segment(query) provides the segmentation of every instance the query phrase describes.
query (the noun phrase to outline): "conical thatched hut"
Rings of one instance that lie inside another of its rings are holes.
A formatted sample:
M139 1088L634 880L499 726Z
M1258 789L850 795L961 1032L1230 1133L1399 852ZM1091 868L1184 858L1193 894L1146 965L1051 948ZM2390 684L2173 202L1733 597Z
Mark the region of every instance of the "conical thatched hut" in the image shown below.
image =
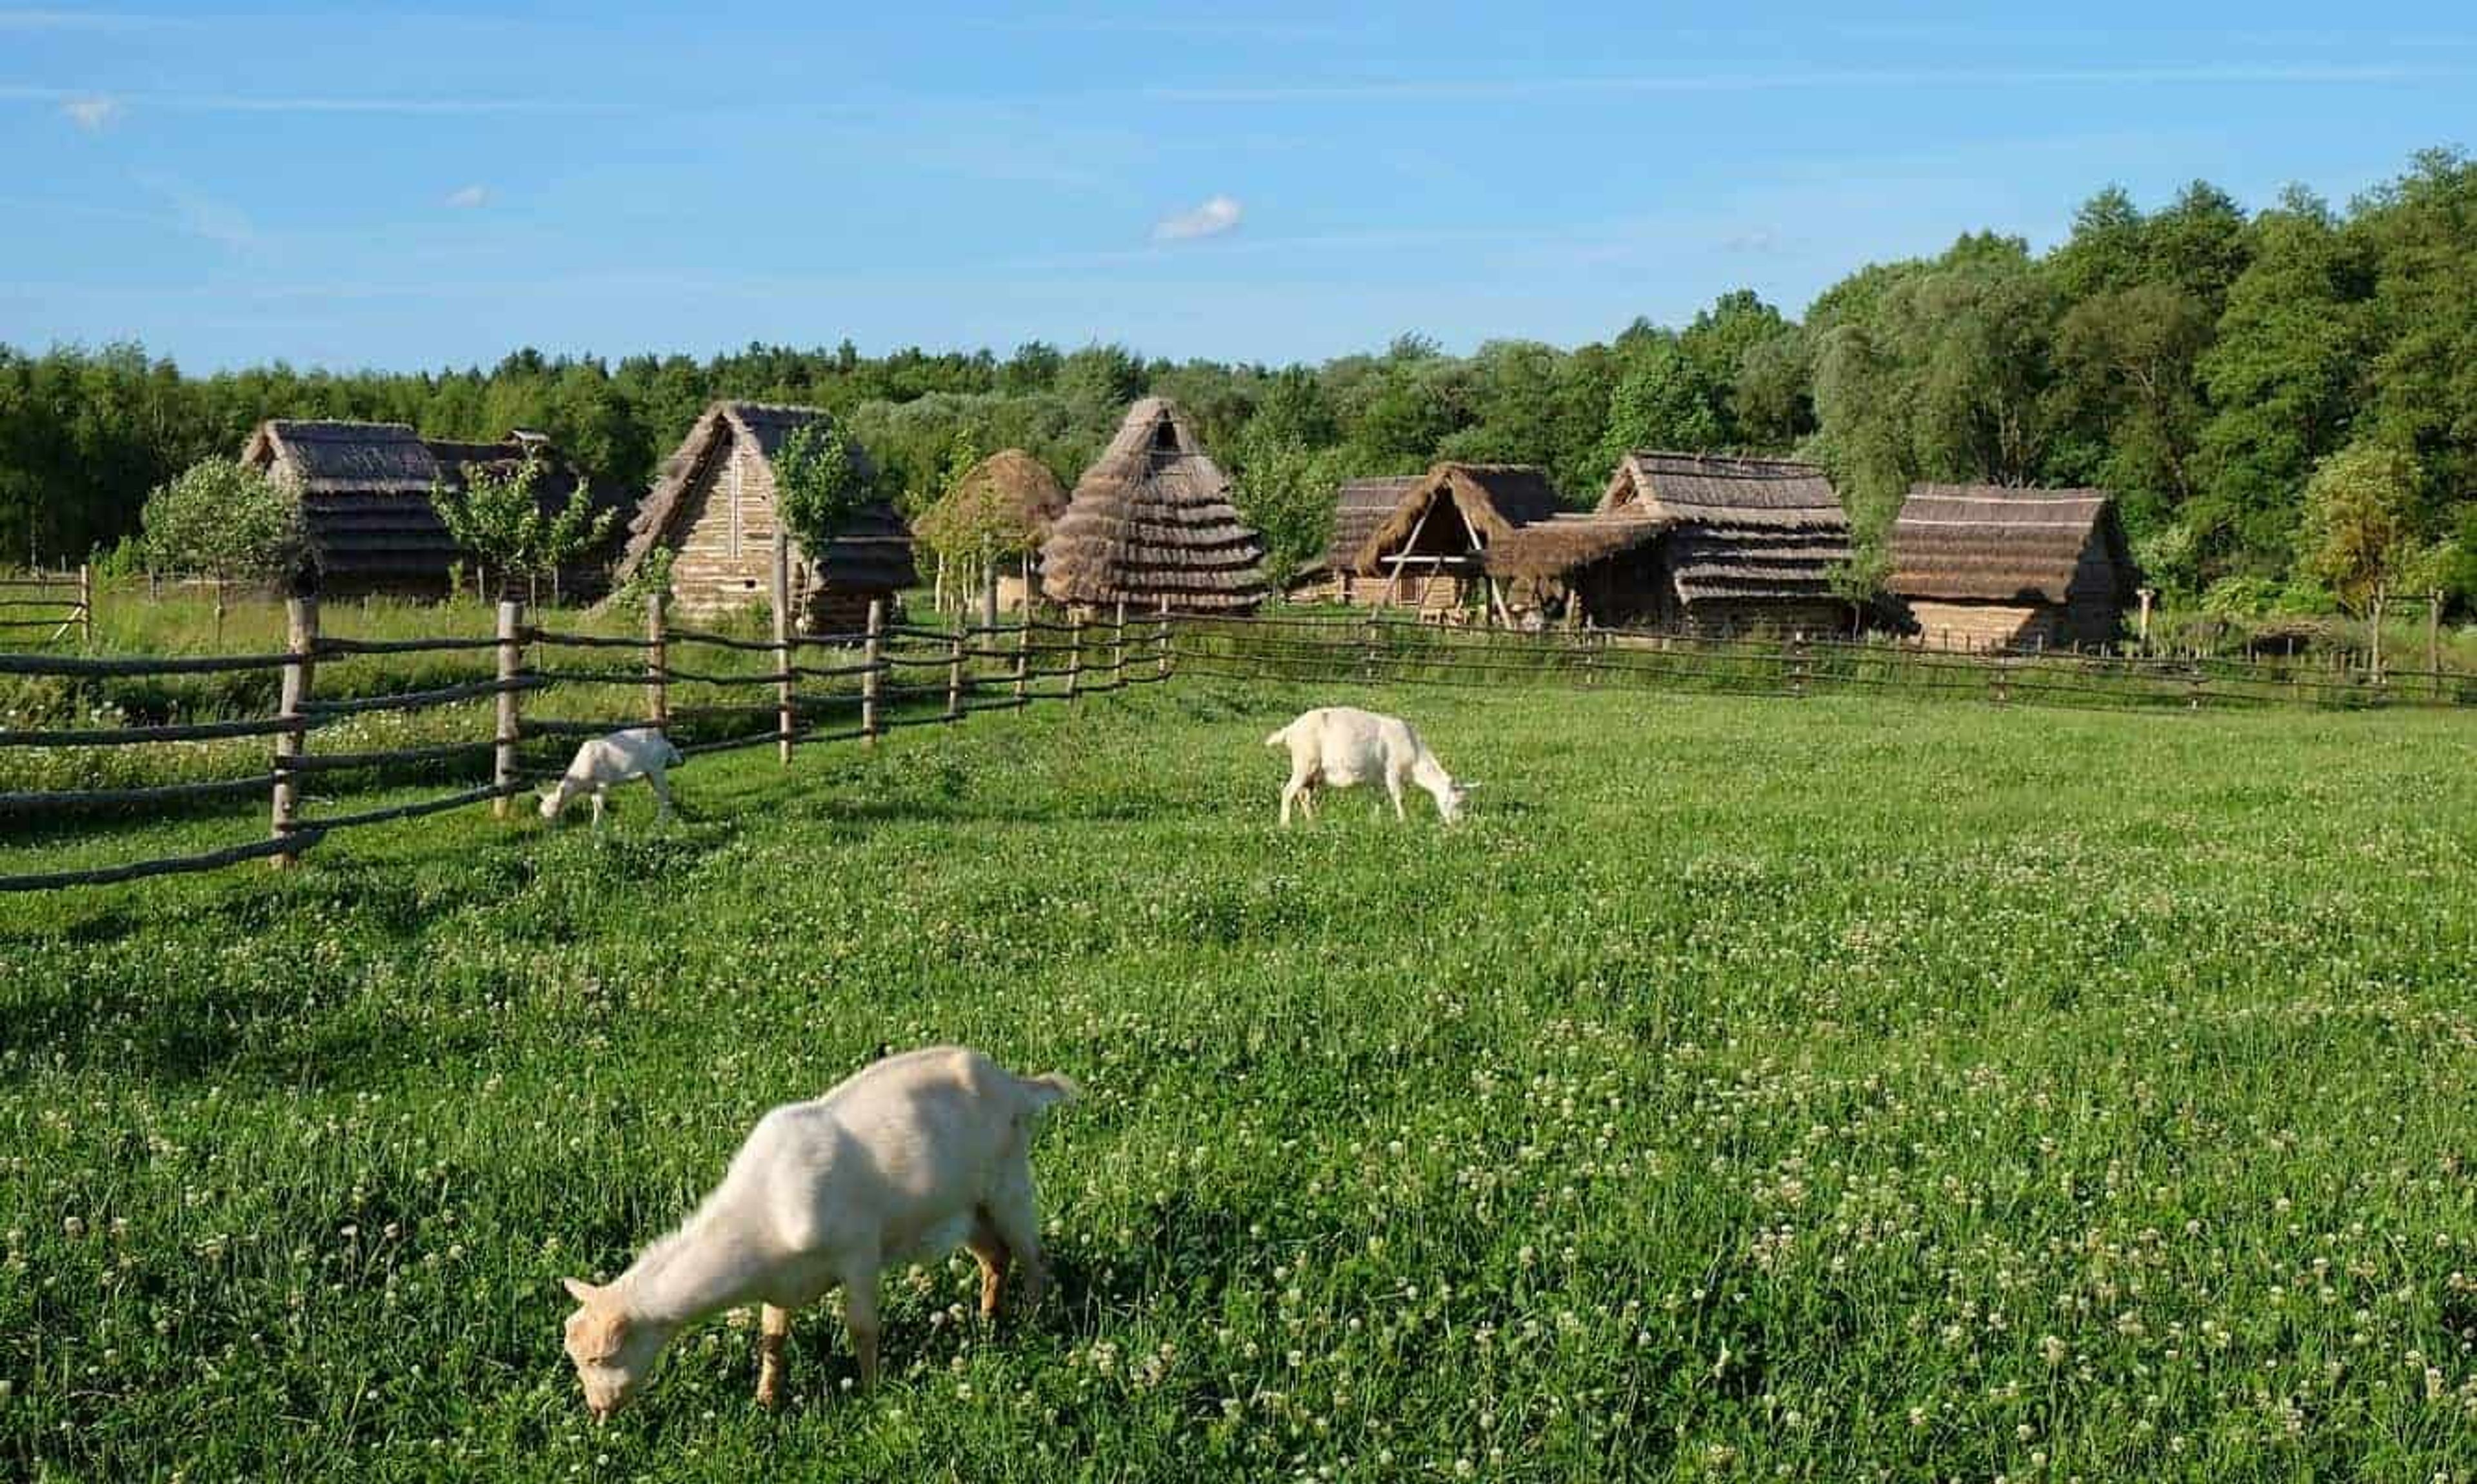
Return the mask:
M776 524L774 458L794 433L830 415L819 408L718 401L700 416L638 506L618 569L621 581L635 574L658 545L675 552L671 577L674 601L685 615L708 616L769 600L772 583L772 546ZM910 532L890 506L880 500L863 508L820 555L792 548L792 601L804 626L839 631L858 627L871 599L888 598L916 581Z
M1890 532L1888 593L1904 607L1906 620L1927 642L1958 647L2043 647L2112 642L2118 634L2121 614L2139 582L2111 495L2097 488L2049 489L1922 483L1912 487Z
M543 435L518 431L498 443L471 443L423 438L407 424L278 419L260 423L244 446L240 461L297 491L321 591L331 595L388 594L426 598L446 597L453 570L461 563L479 580L478 556L457 546L430 501L434 484L461 489L468 467L481 466L505 474L532 458L543 465L535 486L537 501L547 512L562 509L586 478ZM594 552L558 577L571 593L599 588L610 552ZM615 507L615 502L597 491L594 508Z
M913 523L917 541L937 554L941 573L950 560L960 560L967 570L955 586L969 591L974 584L972 574L982 563L998 562L1001 573L1020 560L1023 576L999 579L1001 607L1019 607L1028 589L1031 563L1067 505L1066 491L1043 462L1021 449L1006 449L980 461Z
M1106 451L1082 478L1039 556L1043 591L1052 601L1097 608L1124 602L1134 610L1150 611L1163 605L1180 611L1227 613L1252 610L1265 599L1262 536L1242 521L1232 504L1226 477L1205 453L1187 417L1167 399L1148 398L1134 405Z
M1353 571L1370 581L1373 600L1380 604L1404 603L1422 609L1462 610L1486 590L1485 555L1492 543L1558 513L1559 500L1544 472L1534 466L1441 462L1406 483L1391 507L1374 524L1350 560Z
M1623 458L1593 515L1561 517L1515 531L1489 548L1489 572L1528 583L1535 599L1564 598L1595 623L1612 626L1639 624L1723 631L1755 628L1833 631L1848 623L1850 607L1832 592L1832 570L1849 557L1847 516L1820 469L1789 460L1638 452Z

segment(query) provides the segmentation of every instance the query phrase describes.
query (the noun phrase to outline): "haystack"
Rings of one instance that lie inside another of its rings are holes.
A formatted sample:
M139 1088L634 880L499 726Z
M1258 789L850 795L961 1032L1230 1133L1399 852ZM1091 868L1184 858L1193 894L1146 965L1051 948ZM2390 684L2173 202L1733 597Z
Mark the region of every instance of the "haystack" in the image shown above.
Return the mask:
M1222 613L1250 611L1265 598L1262 536L1242 521L1232 504L1227 479L1207 455L1186 416L1166 399L1147 398L1134 405L1105 453L1084 474L1040 553L1042 591L1054 602L1100 609L1123 602L1132 609Z

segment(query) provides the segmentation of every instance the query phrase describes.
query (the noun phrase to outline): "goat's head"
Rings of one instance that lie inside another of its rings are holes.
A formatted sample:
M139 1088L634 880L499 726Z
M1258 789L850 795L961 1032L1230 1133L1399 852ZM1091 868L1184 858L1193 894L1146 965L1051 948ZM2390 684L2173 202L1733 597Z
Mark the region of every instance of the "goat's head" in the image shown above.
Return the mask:
M1440 816L1445 825L1457 824L1464 818L1469 794L1478 784L1470 781L1449 782L1443 790L1436 796Z
M546 821L555 821L563 810L570 795L569 785L563 780L550 788L539 790L539 815Z
M563 1285L580 1305L564 1323L564 1348L577 1372L588 1409L598 1422L606 1421L627 1404L651 1373L669 1333L667 1327L632 1317L613 1290L569 1277Z

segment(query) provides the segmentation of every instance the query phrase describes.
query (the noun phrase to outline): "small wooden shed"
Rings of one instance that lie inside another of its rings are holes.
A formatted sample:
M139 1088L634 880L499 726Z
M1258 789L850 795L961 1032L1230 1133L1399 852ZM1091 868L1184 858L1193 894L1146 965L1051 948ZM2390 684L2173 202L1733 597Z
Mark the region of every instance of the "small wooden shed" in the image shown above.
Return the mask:
M976 571L956 574L956 590L970 591L981 562L997 563L1000 606L1021 608L1037 555L1068 502L1063 486L1041 460L1021 449L1007 449L981 459L913 523L919 543L946 553L968 545L963 560ZM941 576L947 566L943 555L938 559ZM1004 576L1011 567L1019 570L1019 576Z
M1232 613L1254 610L1266 597L1262 536L1244 522L1233 505L1227 479L1206 453L1186 415L1166 398L1146 398L1133 406L1110 445L1081 479L1039 554L1043 592L1052 602L1097 609L1124 602L1131 610Z
M1381 606L1399 603L1424 610L1463 610L1489 595L1484 558L1491 544L1525 527L1554 516L1560 507L1556 493L1544 473L1536 467L1442 461L1403 484L1393 503L1363 539L1349 565L1369 587L1370 600Z
M1907 625L1927 643L1964 648L2041 648L2110 643L2118 636L2122 612L2140 582L2109 493L2094 488L2052 489L1923 483L1913 486L1889 533L1890 573L1886 587Z
M1368 535L1390 514L1418 475L1344 480L1338 487L1332 533L1321 555L1290 576L1286 595L1293 602L1362 602L1373 585L1355 572L1354 563Z
M1593 514L1554 518L1511 532L1488 549L1487 570L1519 585L1519 599L1612 627L1639 625L1707 631L1762 630L1833 632L1848 626L1851 607L1833 591L1833 571L1849 557L1848 523L1837 495L1820 469L1795 461L1645 451L1622 459Z
M495 444L425 439L407 424L275 418L259 424L244 446L241 461L296 490L321 592L338 596L379 594L434 599L447 596L458 564L479 575L477 556L456 544L431 504L433 485L460 488L471 465L505 473L531 458L542 464L535 494L545 510L563 509L586 477L541 434L518 430ZM604 586L608 551L592 553L559 575L564 592L590 595ZM595 508L616 508L617 501L597 490Z
M672 600L686 616L712 616L771 600L776 512L774 458L795 432L830 416L820 408L728 401L714 403L700 416L638 507L616 576L624 581L638 571L657 546L672 550ZM791 600L800 624L813 631L846 631L862 625L870 600L891 598L916 582L910 531L889 504L879 500L863 508L820 554L790 547Z

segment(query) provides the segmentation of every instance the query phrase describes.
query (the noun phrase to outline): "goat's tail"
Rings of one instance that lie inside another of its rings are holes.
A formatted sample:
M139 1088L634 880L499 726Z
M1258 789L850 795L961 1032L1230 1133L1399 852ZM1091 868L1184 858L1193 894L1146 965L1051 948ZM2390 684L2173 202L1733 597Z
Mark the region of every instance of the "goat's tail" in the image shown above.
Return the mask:
M1264 745L1269 749L1286 745L1290 729L1293 723L1272 732L1264 740Z
M1081 1099L1081 1089L1072 1078L1062 1073L1053 1072L1030 1078L1017 1078L1027 1098L1030 1112L1037 1115L1056 1105L1070 1103Z

